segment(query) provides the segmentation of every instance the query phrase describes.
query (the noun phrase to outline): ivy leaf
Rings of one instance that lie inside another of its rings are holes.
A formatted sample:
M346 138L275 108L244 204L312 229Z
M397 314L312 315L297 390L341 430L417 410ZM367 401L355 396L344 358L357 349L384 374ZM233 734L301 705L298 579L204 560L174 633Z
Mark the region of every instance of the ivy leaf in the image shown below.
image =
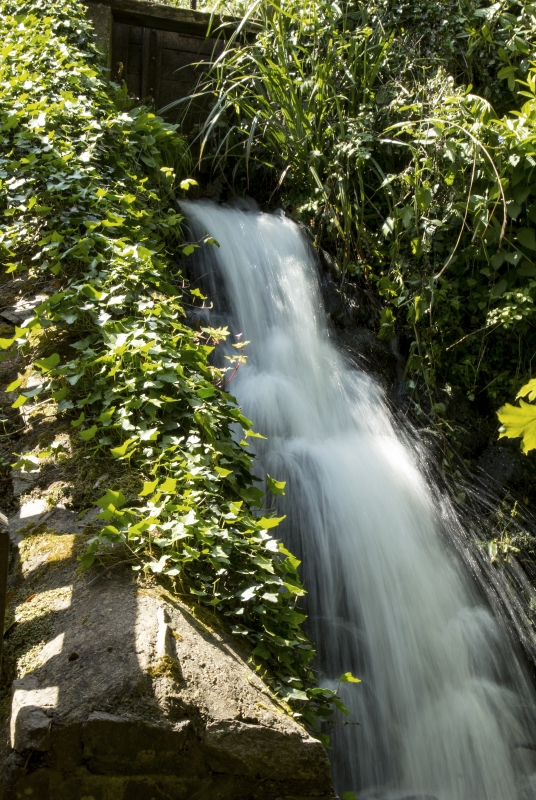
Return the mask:
M144 497L154 493L155 490L158 483L158 479L150 482L144 482L142 491L139 494L140 497Z
M36 360L33 364L44 372L50 371L56 367L60 362L60 358L59 354L55 353L45 359Z
M84 571L90 568L93 564L95 560L95 552L89 551L80 556L77 557L80 562L81 569Z
M239 492L241 498L247 503L253 506L261 507L263 501L264 495L262 491L256 487L249 487L246 489L241 489Z
M275 517L269 518L263 516L263 517L258 520L258 524L264 529L270 529L278 526L286 517L286 515L279 518Z
M113 407L108 410L104 412L101 413L97 419L98 419L98 421L103 423L107 422L111 420L115 412L115 407Z
M85 430L80 431L79 434L80 438L84 440L84 441L88 441L92 439L96 434L98 429L96 424L90 428Z
M192 290L190 290L190 294L201 299L202 300L206 300L207 298L206 296L202 294L198 287Z
M111 449L110 451L113 456L117 458L124 457L126 454L129 447L136 439L135 437L127 439L121 446L119 446Z
M288 558L294 569L297 569L301 562L301 561L294 556L291 552L286 549L282 543L279 543L279 552L283 554Z
M214 385L209 387L204 387L196 391L197 396L203 399L209 398L215 395L215 389Z
M354 677L352 673L351 672L347 672L340 676L339 681L339 682L343 683L347 682L352 683L359 683L362 681L359 679Z
M286 485L286 481L278 481L272 478L267 473L267 484L268 488L272 493L274 495L285 495L284 489Z
M216 465L215 470L223 479L229 475L232 474L232 470L227 469L217 466Z
M250 587L241 593L241 597L243 602L247 602L253 598L256 594L258 587L257 585Z
M126 503L126 499L121 490L115 491L108 489L104 495L94 502L95 505L105 509L112 505L115 508L122 508Z
M81 290L89 297L93 299L100 299L103 293L95 288L90 284L85 284Z
M26 403L29 398L27 396L23 395L19 395L19 396L12 405L11 408L16 409L22 406Z
M5 392L9 393L16 390L21 384L22 380L21 378L18 378L7 386Z
M159 487L159 492L171 494L175 492L176 489L177 479L167 478Z
M510 404L506 404L496 413L502 426L499 437L514 438L522 438L522 448L525 455L531 450L536 448L536 406L520 400L518 406L514 406Z
M81 411L80 415L77 420L75 420L71 421L71 426L72 426L76 428L80 426L81 426L85 419L85 413Z

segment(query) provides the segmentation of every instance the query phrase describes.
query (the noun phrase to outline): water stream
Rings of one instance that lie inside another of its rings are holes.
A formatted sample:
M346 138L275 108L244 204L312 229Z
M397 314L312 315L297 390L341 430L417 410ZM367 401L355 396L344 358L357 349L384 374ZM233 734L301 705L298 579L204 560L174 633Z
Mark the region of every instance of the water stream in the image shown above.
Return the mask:
M302 575L308 594L309 631L315 640L320 681L330 685L344 671L351 670L363 683L344 687L344 699L358 725L338 726L332 737L332 765L337 792L353 790L361 800L428 797L443 800L523 800L536 797L536 754L515 744L534 741L531 730L536 706L533 691L518 658L497 619L493 617L449 541L449 534L460 524L439 493L431 490L419 467L419 445L406 433L396 429L376 381L351 365L333 343L325 320L314 255L297 226L284 217L201 202L182 205L197 235L208 232L221 247L204 246L195 261L214 302L213 323L224 317L232 332L248 340L247 363L240 368L230 388L256 429L268 438L255 444L259 472L287 481L286 495L278 501L278 512L288 515L280 534L302 560Z

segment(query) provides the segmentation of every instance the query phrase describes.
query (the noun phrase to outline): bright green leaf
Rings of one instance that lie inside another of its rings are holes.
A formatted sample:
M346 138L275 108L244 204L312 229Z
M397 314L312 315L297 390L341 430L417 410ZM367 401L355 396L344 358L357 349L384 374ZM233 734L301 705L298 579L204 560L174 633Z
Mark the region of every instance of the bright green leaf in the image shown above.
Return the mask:
M158 483L158 479L150 482L144 482L142 491L139 494L140 497L144 497L154 493L155 490Z
M351 672L347 672L340 676L339 680L341 683L345 682L354 683L359 683L362 681L359 679L354 677Z
M96 425L93 425L91 428L79 431L79 435L82 440L87 441L91 440L96 434L98 429Z

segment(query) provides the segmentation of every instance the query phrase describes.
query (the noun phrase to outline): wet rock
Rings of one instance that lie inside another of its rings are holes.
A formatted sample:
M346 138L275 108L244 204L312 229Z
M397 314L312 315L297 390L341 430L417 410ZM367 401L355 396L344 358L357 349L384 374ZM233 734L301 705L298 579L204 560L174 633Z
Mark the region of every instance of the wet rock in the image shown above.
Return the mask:
M18 566L20 607L33 610L34 623L20 613L18 626L38 624L41 641L28 661L22 644L19 663L24 675L14 682L10 722L10 751L3 760L0 796L3 800L32 796L44 800L77 800L81 797L121 800L192 800L248 800L333 799L329 762L323 746L281 710L271 693L247 663L247 652L226 631L214 628L213 617L202 619L198 608L182 605L156 585L138 585L134 572L121 565L77 579L75 555L83 550L84 534L51 534L48 527L46 536L24 531L17 551L22 555Z

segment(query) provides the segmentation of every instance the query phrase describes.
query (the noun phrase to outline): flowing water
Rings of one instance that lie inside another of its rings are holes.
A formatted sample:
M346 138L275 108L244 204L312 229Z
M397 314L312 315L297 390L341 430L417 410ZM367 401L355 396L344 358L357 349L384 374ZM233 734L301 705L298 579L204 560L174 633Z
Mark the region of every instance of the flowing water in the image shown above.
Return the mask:
M438 492L432 492L419 468L418 445L395 427L380 389L370 377L347 362L332 341L325 321L314 255L297 226L284 217L202 203L184 203L183 209L197 235L207 231L221 247L203 247L196 266L215 303L213 322L225 320L232 332L252 342L245 348L248 358L229 387L250 419L267 440L255 444L259 471L287 481L286 496L278 499L278 511L288 515L280 533L302 560L302 574L308 593L309 630L317 646L320 682L332 686L341 673L350 670L362 679L361 685L344 685L344 699L357 725L338 726L332 737L334 782L339 793L352 789L361 800L428 797L440 800L518 800L536 797L536 755L515 743L534 741L531 730L535 707L533 692L510 642L478 593L469 574L447 541L458 522Z

